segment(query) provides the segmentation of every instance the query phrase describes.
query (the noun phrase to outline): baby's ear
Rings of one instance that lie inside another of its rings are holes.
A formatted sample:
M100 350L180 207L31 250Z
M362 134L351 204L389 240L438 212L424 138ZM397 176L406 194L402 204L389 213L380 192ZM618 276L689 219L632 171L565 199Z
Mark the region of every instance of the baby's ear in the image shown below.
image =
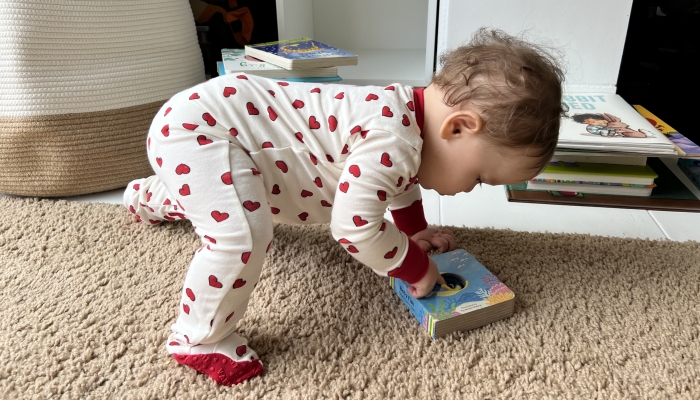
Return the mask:
M471 110L461 110L453 113L448 116L443 123L440 134L442 139L446 139L479 133L483 126L483 120L478 112Z

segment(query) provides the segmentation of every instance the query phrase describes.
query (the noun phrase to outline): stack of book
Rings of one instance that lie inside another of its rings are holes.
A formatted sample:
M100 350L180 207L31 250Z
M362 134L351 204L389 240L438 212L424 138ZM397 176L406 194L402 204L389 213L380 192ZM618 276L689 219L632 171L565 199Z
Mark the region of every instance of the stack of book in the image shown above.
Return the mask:
M219 75L238 73L247 73L274 79L293 81L316 82L339 82L343 79L338 76L337 66L357 65L358 59L356 55L308 38L297 39L246 46L245 50L239 49L222 49L222 61L218 64Z

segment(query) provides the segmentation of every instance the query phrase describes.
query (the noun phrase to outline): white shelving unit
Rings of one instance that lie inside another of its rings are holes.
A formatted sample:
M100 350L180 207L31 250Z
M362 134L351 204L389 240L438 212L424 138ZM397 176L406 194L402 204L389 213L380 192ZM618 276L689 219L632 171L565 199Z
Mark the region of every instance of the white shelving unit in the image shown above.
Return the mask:
M339 67L339 73L345 84L370 85L385 85L395 82L416 86L425 86L429 82L433 72L435 56L435 40L438 0L276 0L279 40L308 37L357 54L359 58L357 66Z

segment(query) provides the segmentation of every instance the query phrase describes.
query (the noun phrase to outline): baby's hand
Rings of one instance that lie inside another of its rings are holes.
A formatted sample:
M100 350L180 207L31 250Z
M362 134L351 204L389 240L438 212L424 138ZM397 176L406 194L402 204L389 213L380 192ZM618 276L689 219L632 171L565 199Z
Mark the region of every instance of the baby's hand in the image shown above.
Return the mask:
M431 257L429 260L429 268L425 275L420 281L408 286L408 290L411 296L415 298L421 298L431 293L436 283L441 285L446 283L444 279L438 270L437 266Z
M432 228L427 228L411 236L411 239L417 243L424 251L428 252L436 248L441 252L454 250L456 246L454 235L450 230L444 229L440 230Z

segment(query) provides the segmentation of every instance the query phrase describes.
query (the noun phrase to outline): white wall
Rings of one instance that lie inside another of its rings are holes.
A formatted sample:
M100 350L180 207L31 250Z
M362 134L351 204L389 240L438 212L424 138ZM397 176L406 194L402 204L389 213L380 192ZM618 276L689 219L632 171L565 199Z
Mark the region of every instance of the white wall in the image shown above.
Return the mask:
M567 91L597 91L614 93L632 4L632 0L588 0L584 1L564 0L442 0L440 4L437 51L438 55L447 49L455 47L467 41L479 27L484 26L502 29L510 34L518 34L527 30L528 37L535 38L544 43L563 49L567 66L566 85Z

